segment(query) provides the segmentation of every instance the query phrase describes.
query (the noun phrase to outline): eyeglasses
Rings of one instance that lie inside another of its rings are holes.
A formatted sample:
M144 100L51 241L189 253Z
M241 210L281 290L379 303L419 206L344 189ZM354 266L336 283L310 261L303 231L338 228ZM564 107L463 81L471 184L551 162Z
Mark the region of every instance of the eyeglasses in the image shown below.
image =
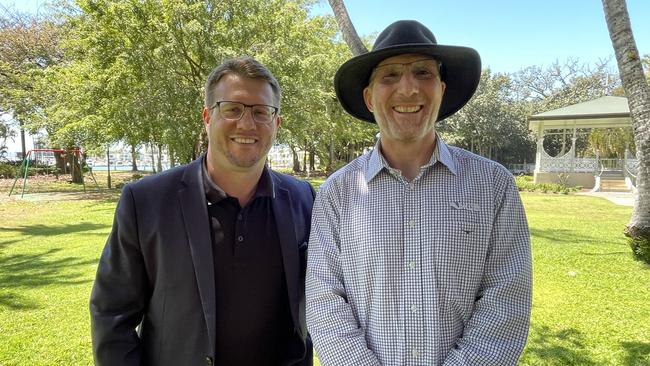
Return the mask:
M252 117L255 122L261 124L269 124L273 121L273 117L277 114L279 108L274 106L257 104L255 105L248 105L243 103L230 101L217 101L210 109L218 108L219 114L222 118L232 121L237 121L241 119L247 107L250 108Z
M409 69L414 78L418 80L430 80L440 76L440 72L442 64L432 59L424 59L406 63L394 63L386 64L375 67L371 76L371 80L376 80L381 83L389 85L394 84L400 81L403 74Z

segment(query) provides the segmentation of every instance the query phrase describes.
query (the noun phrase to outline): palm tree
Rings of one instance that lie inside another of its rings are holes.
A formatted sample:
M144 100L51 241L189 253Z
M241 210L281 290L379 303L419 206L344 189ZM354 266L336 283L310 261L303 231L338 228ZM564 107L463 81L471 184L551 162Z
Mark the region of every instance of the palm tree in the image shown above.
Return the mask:
M650 263L650 88L644 74L641 61L632 32L625 0L602 0L607 25L615 53L621 79L627 97L633 125L638 164L637 177L637 186L638 192L630 221L626 226L625 233L631 240L631 244L636 256Z
M355 57L356 56L369 52L358 35L351 21L345 6L343 0L329 0L329 3L334 13L335 17L343 36L343 38Z

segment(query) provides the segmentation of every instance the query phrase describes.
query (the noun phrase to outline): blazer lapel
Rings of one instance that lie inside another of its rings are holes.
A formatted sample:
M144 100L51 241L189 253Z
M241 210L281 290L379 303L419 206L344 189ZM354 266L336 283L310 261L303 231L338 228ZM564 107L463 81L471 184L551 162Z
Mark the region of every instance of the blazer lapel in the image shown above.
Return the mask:
M206 199L202 187L202 166L203 158L199 158L190 164L183 175L182 181L184 185L179 191L179 201L194 265L194 269L196 277L209 339L209 344L214 346L216 334L215 326L216 307L214 275L214 264Z
M295 232L295 224L291 207L291 199L289 193L286 189L279 187L278 181L275 181L276 187L276 196L273 200L273 210L281 247L283 262L292 317L296 328L300 329L299 309L300 277L299 258L297 238Z

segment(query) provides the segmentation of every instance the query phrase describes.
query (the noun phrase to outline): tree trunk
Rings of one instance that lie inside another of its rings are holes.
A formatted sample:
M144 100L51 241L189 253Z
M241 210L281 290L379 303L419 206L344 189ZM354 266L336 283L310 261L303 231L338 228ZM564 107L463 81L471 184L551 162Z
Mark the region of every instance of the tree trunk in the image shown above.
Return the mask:
M54 152L54 155L56 167L55 171L57 172L55 174L58 180L58 177L59 173L64 174L65 168L65 163L66 165L65 159L61 152Z
M27 150L26 149L26 140L24 127L24 123L23 121L19 121L19 125L21 142L21 148L22 156L23 160L27 155L26 154Z
M70 170L72 179L72 183L79 183L79 184L83 183L82 173L80 164L80 160L77 152L68 151L67 156L67 161L70 166Z
M300 166L299 156L298 155L294 147L290 145L290 147L292 154L293 161L293 165L292 169L294 173L299 173L301 169Z
M176 166L176 159L175 154L173 150L169 145L168 147L168 153L169 163L169 167L172 168Z
M134 143L132 146L131 144L131 150L132 166L131 170L134 172L136 172L138 171L137 162L137 156L136 147Z
M107 185L108 189L111 189L112 187L111 177L110 166L111 168L110 161L110 149L108 146L106 151L107 165Z
M162 162L161 164L162 156L162 150L163 146L164 145L160 144L158 146L157 166L157 170L158 172L162 172Z
M637 180L637 193L631 218L625 230L625 234L631 238L631 245L635 255L650 264L650 88L643 72L641 61L632 32L625 0L603 0L603 7L610 36L615 53L622 84L627 97L634 131L634 137L636 145L636 153L638 161Z
M314 171L315 169L315 153L312 149L309 153L309 161L310 171Z
M150 143L150 150L151 164L152 172L155 174L157 171L155 165L155 157L154 152L155 147L154 143Z
M192 152L192 160L195 160L198 156L204 152L206 152L208 147L208 138L207 131L203 128L202 128Z
M342 34L343 38L354 56L357 56L369 52L358 35L351 21L343 0L329 0L329 3L334 13L337 23Z

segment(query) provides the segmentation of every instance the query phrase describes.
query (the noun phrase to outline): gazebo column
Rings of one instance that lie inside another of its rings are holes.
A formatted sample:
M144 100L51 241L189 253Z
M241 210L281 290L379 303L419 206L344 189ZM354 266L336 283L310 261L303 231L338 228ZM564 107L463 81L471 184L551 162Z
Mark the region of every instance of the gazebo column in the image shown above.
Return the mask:
M539 124L538 131L538 137L536 151L535 165L535 169L534 172L537 173L541 172L542 158L542 152L544 148L543 146L544 136L544 130L543 126L544 124L543 122Z
M576 142L577 138L574 129L574 135L572 138L572 144L571 149L572 153L570 155L570 161L569 170L570 172L574 172L575 168L575 161L577 153L576 152Z
M570 172L574 172L575 168L575 160L577 156L576 148L577 134L577 129L576 122L574 119L573 124L573 130L571 150L570 159L569 170Z

